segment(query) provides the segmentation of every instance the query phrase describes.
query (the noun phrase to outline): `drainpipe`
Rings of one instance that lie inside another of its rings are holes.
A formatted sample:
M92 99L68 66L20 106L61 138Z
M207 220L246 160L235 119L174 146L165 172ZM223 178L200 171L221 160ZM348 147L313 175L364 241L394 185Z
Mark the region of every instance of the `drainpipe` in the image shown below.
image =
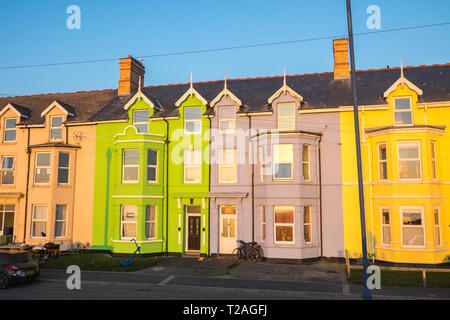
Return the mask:
M319 208L320 228L320 256L323 257L323 221L322 200L322 175L321 154L321 149L322 135L321 135L318 141L318 153L319 173Z
M254 199L255 192L254 177L254 160L253 144L251 140L251 132L252 126L251 117L247 112L247 116L249 120L249 147L251 146L252 164L252 174L251 172L252 178L252 226L252 242L254 242L255 241L254 236L255 231L254 224L255 204Z
M208 249L207 254L209 258L210 256L210 229L211 209L211 201L210 197L211 187L211 143L212 131L211 133L212 127L212 121L210 117L208 117L209 121L209 170L209 174L208 193Z
M25 207L24 222L24 226L23 243L27 242L26 241L27 225L28 200L29 180L30 172L31 150L29 149L30 141L30 129L31 128L27 127L27 146L26 150L27 154L27 178L25 196Z
M168 229L169 221L169 146L170 142L169 137L169 123L164 117L163 119L166 123L166 138L165 142L166 148L166 169L165 167L166 175L166 194L165 198L166 202L166 237L165 241L166 246L165 251L167 257L168 255L168 238L169 227Z

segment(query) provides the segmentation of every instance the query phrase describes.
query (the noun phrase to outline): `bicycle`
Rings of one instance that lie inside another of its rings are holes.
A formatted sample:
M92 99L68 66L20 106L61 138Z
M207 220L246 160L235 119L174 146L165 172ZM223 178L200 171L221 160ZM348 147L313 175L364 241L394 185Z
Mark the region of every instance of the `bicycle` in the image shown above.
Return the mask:
M232 259L234 263L235 263L242 260L247 260L250 262L257 262L261 260L263 256L263 251L260 245L259 245L255 242L245 242L241 240L237 240L238 246L233 252L232 255Z

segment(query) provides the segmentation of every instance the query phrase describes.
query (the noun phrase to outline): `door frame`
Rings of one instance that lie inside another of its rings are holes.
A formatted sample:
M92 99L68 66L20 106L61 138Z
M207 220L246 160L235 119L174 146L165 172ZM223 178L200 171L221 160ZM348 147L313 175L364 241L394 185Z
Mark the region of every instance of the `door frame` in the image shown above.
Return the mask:
M201 212L199 213L188 213L188 207L193 207L197 206L201 208L201 206L199 205L186 205L185 208L185 217L186 215L185 222L185 252L188 253L200 253L201 251L201 233L202 217ZM198 250L189 250L188 246L189 242L188 243L189 237L189 217L193 217L191 216L200 218L200 226L199 224L200 230L200 249Z

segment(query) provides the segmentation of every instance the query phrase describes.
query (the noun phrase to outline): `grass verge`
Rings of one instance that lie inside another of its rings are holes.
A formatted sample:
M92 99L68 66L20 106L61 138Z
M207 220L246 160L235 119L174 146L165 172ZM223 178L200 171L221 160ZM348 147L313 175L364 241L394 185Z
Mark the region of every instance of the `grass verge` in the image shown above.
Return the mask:
M147 257L149 258L133 257L131 266L121 266L120 261L126 260L126 258L112 257L107 255L90 253L80 253L80 254L64 256L51 259L40 265L41 268L56 269L65 269L71 265L77 265L84 271L103 271L126 272L130 272L139 270L154 266L163 260L168 259L165 257Z
M422 280L422 271L401 271L385 270L381 270L381 285L384 286L415 287L423 287ZM427 288L450 288L450 273L438 272L427 272ZM350 278L349 282L352 284L362 284L363 280L363 270L352 269L350 274Z

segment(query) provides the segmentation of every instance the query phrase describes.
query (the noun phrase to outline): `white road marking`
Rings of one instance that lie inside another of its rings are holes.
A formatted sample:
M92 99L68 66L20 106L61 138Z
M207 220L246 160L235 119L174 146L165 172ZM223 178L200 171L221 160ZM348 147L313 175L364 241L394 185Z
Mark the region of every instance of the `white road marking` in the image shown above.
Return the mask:
M166 284L175 278L176 277L172 275L168 277L159 283L157 284L160 285L164 285Z

